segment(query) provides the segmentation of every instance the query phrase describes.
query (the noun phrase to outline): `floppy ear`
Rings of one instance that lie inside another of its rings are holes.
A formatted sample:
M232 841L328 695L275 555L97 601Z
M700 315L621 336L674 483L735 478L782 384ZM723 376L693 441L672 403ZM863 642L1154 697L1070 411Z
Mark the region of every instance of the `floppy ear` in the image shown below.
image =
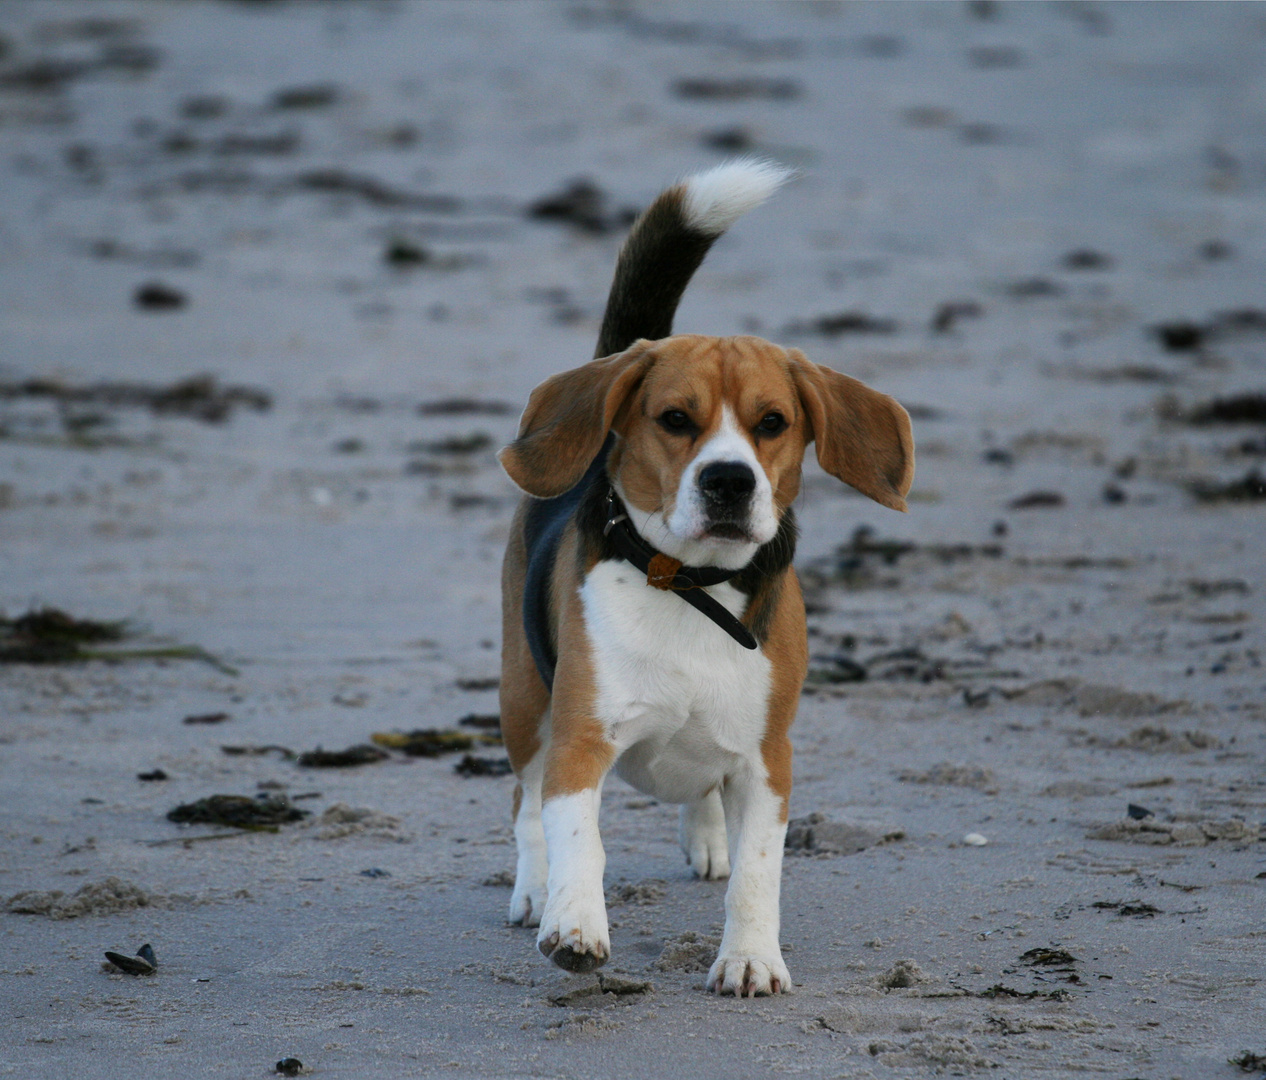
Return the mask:
M654 360L649 351L652 341L640 340L621 353L599 359L573 370L552 376L533 390L520 422L518 437L497 456L509 477L526 493L541 498L559 496L577 484L601 448L621 408Z
M904 512L907 508L904 497L910 489L914 471L914 446L909 415L894 398L871 389L857 380L808 361L798 350L788 350L791 373L811 427L811 438L815 440L818 461L826 471L882 505Z

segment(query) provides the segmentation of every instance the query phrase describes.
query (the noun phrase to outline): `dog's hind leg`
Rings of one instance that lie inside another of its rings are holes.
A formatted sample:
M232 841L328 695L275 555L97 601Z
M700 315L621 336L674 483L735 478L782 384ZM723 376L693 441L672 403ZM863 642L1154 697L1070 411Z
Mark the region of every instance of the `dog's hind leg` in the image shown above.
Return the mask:
M541 815L541 788L545 755L543 751L537 753L529 763L521 769L515 794L514 817L514 831L517 848L517 860L514 890L510 902L508 918L510 923L531 927L539 925L548 897L548 866L545 835Z
M680 813L679 840L688 863L698 877L709 880L721 880L729 877L730 871L725 817L719 786L695 802L682 805Z
M526 560L521 522L526 513L526 503L517 511L503 569L503 636L500 705L501 730L507 754L518 779L513 808L514 829L518 853L515 884L508 912L509 922L531 927L538 925L546 904L548 871L545 840L541 820L541 790L549 732L551 695L538 671L525 634L523 615L523 579Z

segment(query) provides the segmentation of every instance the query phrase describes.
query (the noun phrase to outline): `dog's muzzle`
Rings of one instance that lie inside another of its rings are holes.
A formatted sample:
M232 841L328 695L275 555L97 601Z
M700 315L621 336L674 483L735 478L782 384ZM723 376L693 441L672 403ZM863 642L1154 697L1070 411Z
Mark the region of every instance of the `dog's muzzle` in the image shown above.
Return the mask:
M700 470L696 481L702 498L703 505L709 524L708 532L717 536L736 539L747 539L747 523L752 495L756 487L756 477L750 466L742 462L712 462Z

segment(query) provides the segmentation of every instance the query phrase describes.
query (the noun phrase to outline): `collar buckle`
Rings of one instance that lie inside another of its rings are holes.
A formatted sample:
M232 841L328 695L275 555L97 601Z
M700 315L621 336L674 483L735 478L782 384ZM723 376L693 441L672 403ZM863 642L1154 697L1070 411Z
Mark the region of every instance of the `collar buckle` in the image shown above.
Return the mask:
M607 536L616 525L629 519L627 513L617 512L614 488L609 488L606 499L607 505L607 520L603 530L603 535Z

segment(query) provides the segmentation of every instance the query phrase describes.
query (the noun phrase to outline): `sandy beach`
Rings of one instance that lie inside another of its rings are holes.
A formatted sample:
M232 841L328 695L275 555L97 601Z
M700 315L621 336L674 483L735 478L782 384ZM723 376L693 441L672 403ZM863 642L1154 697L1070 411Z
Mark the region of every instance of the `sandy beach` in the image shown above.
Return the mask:
M992 1077L1210 1080L1266 1070L1266 486L1266 7L1258 4L234 2L0 0L0 1044L0 1076L266 1076L288 1057L316 1077ZM897 397L912 413L919 460L907 516L879 508L809 464L797 511L813 660L799 715L781 934L795 992L775 999L717 999L701 989L723 922L724 883L695 881L677 846L677 813L611 777L602 796L613 954L601 977L564 975L535 952L533 931L505 925L515 855L497 714L500 559L518 494L495 460L534 384L591 356L617 250L632 216L673 180L745 153L794 165L800 176L718 242L679 309L678 331L767 336ZM105 961L148 945L154 970L134 976Z

